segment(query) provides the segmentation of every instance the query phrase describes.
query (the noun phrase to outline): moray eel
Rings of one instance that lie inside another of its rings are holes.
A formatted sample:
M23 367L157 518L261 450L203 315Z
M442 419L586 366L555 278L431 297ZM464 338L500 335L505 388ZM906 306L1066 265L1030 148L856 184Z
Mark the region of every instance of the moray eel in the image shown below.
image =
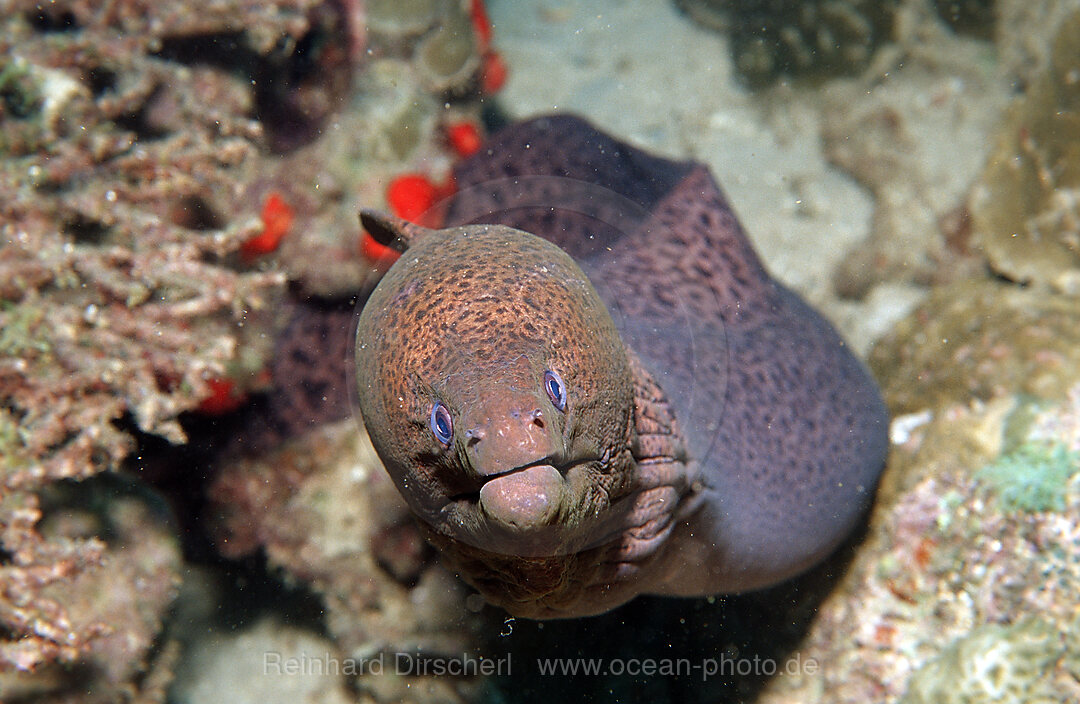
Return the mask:
M376 239L403 252L373 292L359 315L355 354L357 403L373 444L429 538L459 574L489 601L520 617L561 618L601 613L642 594L693 596L745 591L781 582L820 561L850 532L870 503L886 455L887 414L873 379L826 320L765 272L722 193L703 166L660 159L616 141L574 117L550 117L511 127L493 139L485 153L458 168L459 195L442 212L447 229L427 229L375 212L362 212L363 225Z

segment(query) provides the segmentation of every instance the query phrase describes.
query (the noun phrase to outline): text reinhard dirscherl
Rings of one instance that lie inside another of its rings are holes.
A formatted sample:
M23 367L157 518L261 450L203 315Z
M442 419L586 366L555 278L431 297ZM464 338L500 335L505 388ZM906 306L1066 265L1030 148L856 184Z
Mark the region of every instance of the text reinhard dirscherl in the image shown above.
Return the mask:
M286 656L278 652L268 651L263 653L263 674L269 676L348 676L392 674L402 676L443 676L460 677L512 675L512 656L509 652L497 659L464 653L459 656L432 656L406 652L383 653L367 658L337 657L327 652L320 656L304 654ZM797 655L781 662L768 658L734 658L721 653L720 657L695 660L684 658L536 658L536 669L541 676L623 676L700 677L703 681L713 677L811 675L821 670L819 663L813 658L803 659Z
M467 653L457 656L431 656L407 652L383 653L367 658L337 657L328 653L317 656L304 653L286 656L274 651L266 651L263 655L263 675L299 676L340 675L350 676L391 674L402 676L449 676L458 677L511 675L511 657L509 653L500 658L486 658Z

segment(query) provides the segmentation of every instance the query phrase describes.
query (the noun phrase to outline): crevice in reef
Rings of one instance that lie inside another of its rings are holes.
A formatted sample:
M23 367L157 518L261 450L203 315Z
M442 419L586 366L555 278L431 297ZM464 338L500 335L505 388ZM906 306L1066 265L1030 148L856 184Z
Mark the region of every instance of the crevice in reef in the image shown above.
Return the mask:
M259 61L259 56L245 45L243 34L239 32L224 32L212 34L166 38L161 41L161 48L153 55L159 58L190 66L199 65L213 66L237 74L250 75Z
M177 225L186 229L198 231L207 231L220 229L224 227L226 223L225 219L216 211L210 203L200 196L196 195L189 195L181 198L172 209L170 213L172 222Z
M305 626L322 635L327 632L323 619L324 605L321 598L304 583L283 581L281 573L270 568L262 550L244 559L235 560L222 557L210 534L219 520L206 497L208 486L224 462L230 461L221 451L239 430L251 407L244 407L232 413L214 418L190 414L183 418L184 428L191 440L187 445L176 446L156 436L141 433L132 425L124 428L136 437L137 447L125 464L123 471L143 481L162 497L177 524L185 564L208 569L215 575L222 590L214 617L222 629L232 630L253 622L271 609L287 623Z
M139 141L152 141L161 139L167 136L170 131L154 123L150 116L150 107L153 103L156 96L163 90L158 87L138 109L125 115L119 116L113 120L121 128L132 131Z
M74 13L70 11L49 11L41 9L36 12L29 12L25 15L32 29L42 33L55 33L76 31L81 29Z
M70 236L76 244L97 246L102 244L106 239L109 232L109 227L98 221L77 214L63 225L63 233Z
M266 56L260 56L244 44L244 34L237 32L165 39L156 57L186 65L210 65L243 77L253 85L254 117L264 123L270 149L277 153L287 153L311 142L318 136L326 119L337 110L350 84L352 67L346 59L345 42L339 18L327 11L312 19L312 29L294 43L282 42Z

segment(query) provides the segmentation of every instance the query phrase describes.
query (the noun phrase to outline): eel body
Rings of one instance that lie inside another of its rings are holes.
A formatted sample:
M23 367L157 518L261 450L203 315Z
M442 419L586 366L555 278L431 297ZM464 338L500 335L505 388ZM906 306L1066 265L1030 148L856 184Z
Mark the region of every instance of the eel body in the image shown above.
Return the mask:
M431 540L461 575L490 601L519 616L556 619L604 612L640 594L707 595L757 589L798 574L826 556L851 531L871 501L887 450L887 414L875 383L828 322L764 270L722 193L703 165L663 160L620 143L574 117L548 117L507 128L455 172L460 191L442 212L447 229L429 230L372 212L361 216L371 235L404 251L363 306L357 330L356 379L359 408L377 451Z

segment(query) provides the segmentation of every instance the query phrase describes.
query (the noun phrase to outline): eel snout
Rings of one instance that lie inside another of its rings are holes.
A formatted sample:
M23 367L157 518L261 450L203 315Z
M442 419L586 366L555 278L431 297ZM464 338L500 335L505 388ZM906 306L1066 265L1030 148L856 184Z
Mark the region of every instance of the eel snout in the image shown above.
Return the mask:
M566 455L560 427L552 418L555 412L550 404L532 394L502 394L488 395L484 404L467 414L473 418L466 431L465 453L468 466L480 486L478 500L482 515L496 526L511 532L519 532L557 523L565 493L565 479L558 468Z
M486 404L485 413L472 413L475 421L467 424L465 432L465 450L469 467L478 477L488 477L498 475L515 468L534 463L541 458L549 458L556 465L564 454L561 434L553 421L551 410L545 411L542 404L530 397L516 402L493 404Z

